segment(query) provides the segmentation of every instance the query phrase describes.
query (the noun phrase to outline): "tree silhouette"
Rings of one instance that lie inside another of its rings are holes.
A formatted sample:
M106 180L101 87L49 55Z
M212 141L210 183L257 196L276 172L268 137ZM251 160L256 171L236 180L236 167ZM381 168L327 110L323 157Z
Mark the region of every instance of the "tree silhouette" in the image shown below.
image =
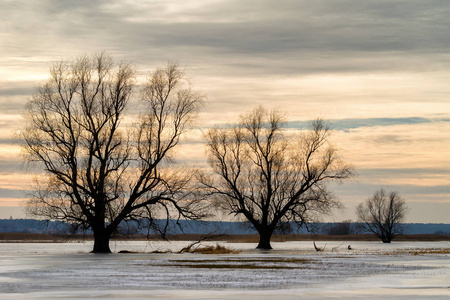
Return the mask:
M381 189L376 191L372 197L368 198L365 202L358 205L356 210L359 220L363 222L366 230L375 234L381 239L383 243L390 243L395 236L402 233L401 223L404 219L407 208L405 201L397 192L390 192L388 195L384 189Z
M22 132L27 161L37 164L38 170L45 170L36 178L36 190L27 208L32 215L53 220L62 220L93 230L94 238L93 252L110 252L109 241L121 222L147 219L152 225L155 218L173 216L198 219L197 202L192 200L189 173L174 169L169 160L172 150L179 142L180 138L189 128L204 97L191 89L182 72L175 64L151 73L138 94L142 101L136 104L131 101L136 82L135 69L128 63L115 63L105 52L97 55L79 57L73 60L55 63L50 70L51 80L38 87L28 104L25 118L26 126Z
M208 193L224 210L247 219L258 232L260 237L257 248L271 249L270 239L275 229L282 223L294 221L300 226L314 219L319 215L329 213L331 208L339 206L339 203L326 188L326 182L344 180L352 175L352 167L342 161L328 141L329 129L323 121L317 120L313 122L310 129L295 135L286 135L282 128L284 117L276 110L269 112L261 106L241 117L239 124L231 128L217 128L209 130L207 134L208 143L207 147L209 163L213 171L212 175L202 174L199 179Z

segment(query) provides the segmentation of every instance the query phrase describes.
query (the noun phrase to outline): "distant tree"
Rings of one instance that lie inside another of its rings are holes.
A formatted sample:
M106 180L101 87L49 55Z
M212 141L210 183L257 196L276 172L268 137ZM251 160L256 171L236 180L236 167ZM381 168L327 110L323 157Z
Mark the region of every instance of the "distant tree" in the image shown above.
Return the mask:
M260 238L257 248L264 249L271 249L270 239L275 229L281 228L293 221L300 226L311 221L318 215L329 213L331 208L338 207L339 203L326 188L327 182L344 180L352 175L352 167L339 158L336 150L328 141L330 131L324 122L319 120L313 122L311 128L298 134L288 135L281 129L285 118L276 110L269 112L261 106L241 117L239 124L232 128L214 129L209 130L206 136L208 140L207 148L208 160L213 172L210 177L204 174L200 176L200 181L217 204L230 213L240 216L249 221L259 234Z
M355 231L354 227L351 221L352 220L346 220L339 223L334 224L327 229L326 233L330 235L349 235L354 233Z
M150 74L148 80L141 85L140 95L141 101L130 106L131 99L136 82L135 71L129 64L121 63L117 64L107 55L103 53L98 55L80 57L74 60L57 62L50 69L51 80L39 87L29 102L25 116L26 126L22 133L27 160L45 172L37 175L36 190L28 206L32 215L51 220L60 220L92 229L94 236L93 252L110 252L109 239L123 221L147 219L151 225L154 218L175 216L195 219L199 217L195 201L191 200L189 187L191 175L176 170L169 164L171 152L178 144L183 133L188 130L203 100L202 96L191 89L182 72L176 65L169 65Z
M390 243L395 236L402 233L402 228L401 223L403 222L407 208L405 201L397 192L390 192L388 195L384 189L381 189L376 191L372 197L368 198L365 202L358 205L356 210L358 218L363 224L364 229L377 235L381 239L383 243Z

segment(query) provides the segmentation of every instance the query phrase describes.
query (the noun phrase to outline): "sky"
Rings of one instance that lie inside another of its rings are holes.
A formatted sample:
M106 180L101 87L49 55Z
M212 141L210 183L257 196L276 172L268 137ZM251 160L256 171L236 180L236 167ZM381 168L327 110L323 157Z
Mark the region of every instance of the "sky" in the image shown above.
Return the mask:
M49 78L49 68L52 62L106 50L114 59L132 62L141 76L170 62L177 63L184 68L194 87L206 95L208 100L197 119L202 128L235 122L239 115L261 105L287 112L289 130L301 130L309 121L319 117L329 121L333 130L332 139L344 159L354 165L357 176L341 185L330 186L346 208L328 217L328 221L356 220L355 207L380 188L397 192L408 202L407 222L450 223L450 29L450 1L422 0L356 0L228 1L222 0L166 1L94 1L40 1L0 0L0 136L0 218L23 217L27 190L31 189L31 174L24 166L16 134L23 126L22 113L35 88ZM197 165L204 163L204 141L197 138L189 142L188 138L178 152L179 160Z

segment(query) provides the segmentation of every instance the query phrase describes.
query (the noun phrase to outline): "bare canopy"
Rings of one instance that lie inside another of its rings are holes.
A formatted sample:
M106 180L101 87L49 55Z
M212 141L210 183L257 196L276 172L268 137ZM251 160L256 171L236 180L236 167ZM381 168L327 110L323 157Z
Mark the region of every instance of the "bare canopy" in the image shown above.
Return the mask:
M29 202L29 210L32 214L48 219L67 221L93 230L95 242L93 252L110 252L109 240L121 222L146 218L151 221L159 211L169 218L169 213L176 212L178 217L197 218L195 202L191 201L189 185L190 175L175 171L167 160L172 150L179 142L180 138L189 128L203 99L199 93L192 90L183 73L176 65L169 65L152 73L136 95L142 99L130 106L136 81L135 70L130 64L116 63L107 55L103 53L98 55L83 56L73 60L55 63L50 70L51 79L38 88L29 103L25 117L26 126L22 133L27 160L37 164L38 169L45 172L38 175L36 192Z
M224 210L247 219L260 235L258 248L271 249L270 240L275 228L294 220L299 226L312 220L318 215L329 213L331 208L338 207L339 203L327 189L326 184L332 181L340 181L352 176L352 167L340 159L335 148L328 141L329 129L323 121L319 120L312 122L310 130L288 135L283 130L284 117L276 110L268 111L261 106L240 118L240 123L231 128L218 128L209 130L207 134L208 144L207 143L208 160L213 172L210 176L203 174L199 179L210 195Z
M366 230L375 234L381 239L383 243L390 243L395 236L402 233L402 229L401 222L403 222L407 208L405 201L397 192L390 192L389 194L383 189L381 189L376 191L372 197L368 198L365 202L358 205L356 210L359 220L363 223Z

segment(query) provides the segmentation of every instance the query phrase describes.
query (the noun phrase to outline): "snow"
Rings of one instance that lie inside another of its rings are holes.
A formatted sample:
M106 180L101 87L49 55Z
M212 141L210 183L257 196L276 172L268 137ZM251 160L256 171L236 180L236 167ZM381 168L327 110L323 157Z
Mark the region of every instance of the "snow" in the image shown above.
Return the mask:
M91 254L92 242L76 243L0 243L0 299L170 299L299 299L446 299L450 298L450 255L443 253L413 255L417 249L425 250L450 249L450 242L400 242L387 245L379 242L328 242L324 252L315 252L311 242L295 242L273 243L274 251L257 251L254 244L222 243L227 247L243 251L239 254L220 255L180 254L174 253L190 242L112 242L111 247L114 252L125 250L140 252L133 254ZM151 254L154 250L175 252L162 254ZM326 242L318 242L318 246L323 247ZM347 250L348 244L355 250Z

